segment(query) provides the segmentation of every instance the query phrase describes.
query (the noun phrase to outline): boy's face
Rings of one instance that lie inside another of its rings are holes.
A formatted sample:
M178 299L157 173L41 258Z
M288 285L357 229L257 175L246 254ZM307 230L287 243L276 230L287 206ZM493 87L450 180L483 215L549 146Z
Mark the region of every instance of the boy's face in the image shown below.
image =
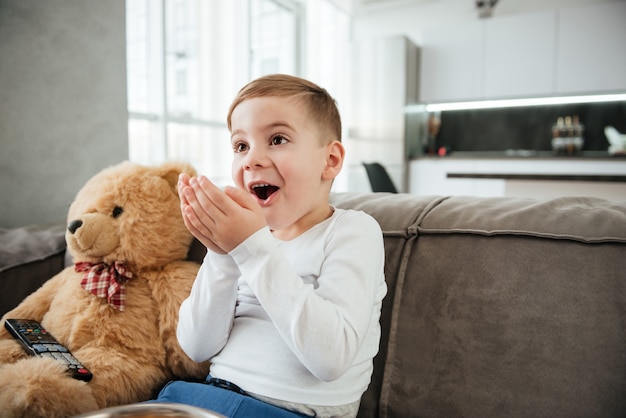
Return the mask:
M261 207L268 225L280 239L292 239L328 217L332 213L328 203L328 197L332 181L341 169L344 153L342 145L337 140L327 144L319 138L322 133L302 101L287 97L260 97L244 100L233 110L231 118L231 140L234 152L232 175L237 186L251 194Z

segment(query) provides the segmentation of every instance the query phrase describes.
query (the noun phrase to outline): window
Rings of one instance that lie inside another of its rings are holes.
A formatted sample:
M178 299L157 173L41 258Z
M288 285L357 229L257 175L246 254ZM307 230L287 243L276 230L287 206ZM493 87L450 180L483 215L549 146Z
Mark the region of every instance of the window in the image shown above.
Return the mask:
M339 100L339 95L347 96L340 88L345 85L340 70L347 55L349 17L327 0L127 0L127 57L130 160L145 164L156 164L169 159L187 161L219 185L231 184L230 167L232 155L226 121L227 110L235 94L246 82L261 75L278 72L304 76L324 86Z
M265 74L278 73L299 74L298 44L299 45L300 16L298 4L291 2L279 2L271 0L260 0L250 2L250 35L249 39L250 51L250 60L251 80Z

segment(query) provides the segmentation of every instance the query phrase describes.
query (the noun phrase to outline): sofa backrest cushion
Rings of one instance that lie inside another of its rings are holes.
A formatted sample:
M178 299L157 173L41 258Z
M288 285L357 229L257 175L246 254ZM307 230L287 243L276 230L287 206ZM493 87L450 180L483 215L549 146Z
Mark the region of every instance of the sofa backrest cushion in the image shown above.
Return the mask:
M40 225L32 225L10 229L0 228L0 316L14 308L27 296L34 292L46 281L64 268L65 256L65 222Z
M378 220L385 236L389 292L384 302L381 323L384 329L372 383L363 399L359 416L508 416L619 416L626 408L626 335L624 329L626 302L626 206L597 199L569 198L541 201L511 198L432 197L378 194L334 194L331 202L339 207L365 210Z

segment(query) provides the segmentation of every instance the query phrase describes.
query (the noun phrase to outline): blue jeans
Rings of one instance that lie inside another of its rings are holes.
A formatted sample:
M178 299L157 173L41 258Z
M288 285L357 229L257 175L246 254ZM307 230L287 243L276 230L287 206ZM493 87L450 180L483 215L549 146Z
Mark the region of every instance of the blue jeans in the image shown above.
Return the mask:
M184 404L200 407L216 412L231 418L302 418L307 416L271 405L249 396L240 394L233 391L206 384L181 381L171 381L161 390L155 402L168 402Z

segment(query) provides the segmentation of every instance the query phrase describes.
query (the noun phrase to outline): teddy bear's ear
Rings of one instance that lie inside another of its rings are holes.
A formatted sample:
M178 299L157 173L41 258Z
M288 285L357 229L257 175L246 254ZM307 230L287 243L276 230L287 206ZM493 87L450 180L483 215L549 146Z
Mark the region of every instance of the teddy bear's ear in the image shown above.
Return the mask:
M186 173L192 176L196 176L196 170L188 163L180 161L174 161L170 162L167 162L155 168L157 172L157 175L161 177L166 180L176 195L177 193L177 186L178 178L180 173Z

